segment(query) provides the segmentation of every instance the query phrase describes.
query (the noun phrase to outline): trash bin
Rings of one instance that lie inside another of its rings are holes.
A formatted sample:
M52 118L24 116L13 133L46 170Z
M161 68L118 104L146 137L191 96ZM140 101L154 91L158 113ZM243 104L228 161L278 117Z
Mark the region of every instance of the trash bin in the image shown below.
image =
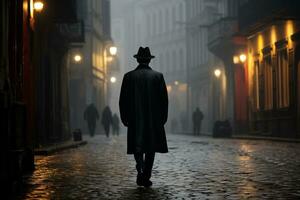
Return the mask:
M213 132L213 137L231 137L232 133L232 128L230 123L229 120L221 121L219 120L214 123Z
M80 129L75 129L73 132L73 140L76 141L82 141L82 133Z

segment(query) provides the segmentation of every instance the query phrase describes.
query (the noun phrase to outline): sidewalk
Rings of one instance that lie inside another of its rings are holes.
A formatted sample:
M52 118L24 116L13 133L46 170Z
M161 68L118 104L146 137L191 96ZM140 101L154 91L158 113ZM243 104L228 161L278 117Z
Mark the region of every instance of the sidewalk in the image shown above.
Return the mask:
M84 140L80 141L75 141L71 140L69 141L68 141L60 143L56 143L50 146L43 147L35 149L34 152L35 155L42 155L46 156L52 154L56 152L61 151L66 149L75 148L79 147L79 146L87 144L87 141Z

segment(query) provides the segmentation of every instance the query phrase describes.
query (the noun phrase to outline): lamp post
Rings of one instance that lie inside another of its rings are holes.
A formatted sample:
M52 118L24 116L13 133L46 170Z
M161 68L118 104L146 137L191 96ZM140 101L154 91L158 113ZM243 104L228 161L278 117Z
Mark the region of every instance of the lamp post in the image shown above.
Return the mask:
M221 74L221 70L219 69L215 69L214 74L217 78L219 78Z
M214 106L215 109L214 110L215 120L220 120L221 118L221 86L222 83L221 78L222 73L221 69L218 68L214 70L215 81L214 88L214 97L215 101Z
M240 56L239 57L241 62L244 63L245 63L245 62L247 58L248 57L244 54L240 54Z
M104 45L104 49L103 53L104 53L103 57L104 65L105 78L104 85L104 90L106 95L105 100L107 103L107 105L109 101L113 92L111 91L112 89L112 84L114 84L117 82L117 78L114 76L112 76L111 77L113 68L112 70L113 63L112 63L117 54L117 47L112 44L112 42L109 42ZM109 63L110 61L110 65Z
M34 10L37 12L41 12L42 11L44 7L44 3L42 1L38 0L36 0L33 5Z
M116 77L112 76L110 79L111 83L116 83L117 80Z
M110 55L115 56L117 53L117 47L113 46L112 45L109 49Z
M75 62L76 63L80 63L82 60L82 56L79 54L75 54L73 58Z
M242 64L246 62L247 58L246 54L244 53L239 54L241 55L234 55L233 58L233 63L236 64Z

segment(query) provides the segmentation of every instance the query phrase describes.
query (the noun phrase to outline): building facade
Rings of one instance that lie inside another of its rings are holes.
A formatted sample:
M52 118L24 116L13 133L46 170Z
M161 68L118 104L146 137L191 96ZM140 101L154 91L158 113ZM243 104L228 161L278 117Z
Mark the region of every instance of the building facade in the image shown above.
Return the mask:
M228 120L232 126L235 133L247 132L247 122L248 118L247 109L247 100L246 73L244 69L245 60L240 61L240 56L245 57L246 40L244 36L237 33L239 32L238 21L238 11L239 5L244 1L232 0L218 1L219 7L222 11L219 18L216 19L208 28L210 34L208 38L208 48L213 54L219 58L220 62L215 66L213 70L220 70L220 77L212 76L212 108L213 106L212 115L213 113L212 121L221 120Z
M248 61L244 67L247 73L247 79L249 102L248 110L249 114L249 127L251 132L261 135L267 135L277 137L299 137L299 88L300 84L299 67L299 42L300 28L299 20L300 16L297 9L300 5L299 1L294 1L290 0L286 1L279 0L273 1L259 1L254 0L248 1L240 6L239 23L242 33L247 37L247 50ZM248 10L256 10L257 15L253 16Z
M108 75L110 70L110 66L112 61L109 55L109 48L112 44L110 33L110 2L107 0L77 0L78 8L77 10L79 19L83 22L84 26L83 30L84 34L84 42L76 42L72 44L72 47L69 56L70 70L70 79L69 83L70 93L71 125L72 129L81 128L84 132L88 131L86 124L83 118L84 109L92 102L97 108L100 113L108 103L108 89L109 79ZM79 56L81 57L80 61L74 61L75 56Z
M7 187L7 192L11 191L11 186L15 186L23 174L34 169L34 149L41 146L64 141L70 138L68 126L68 107L67 72L66 57L68 49L69 38L61 35L59 27L62 23L76 20L76 13L75 9L76 5L72 0L62 2L56 1L44 1L44 10L37 10L33 9L33 1L25 0L16 0L12 1L1 1L1 54L0 85L1 133L3 133L1 141L1 166L0 170L1 178L1 185ZM67 4L70 9L67 12L63 9Z
M221 117L220 114L223 107L218 104L213 102L214 95L220 96L220 94L214 94L213 91L214 83L213 70L220 67L222 64L219 58L210 52L208 45L208 41L212 33L210 27L211 24L225 14L224 4L221 4L220 1L190 0L192 1L186 0L186 15L187 19L185 25L187 32L187 62L188 98L188 109L189 129L191 132L192 124L192 114L198 106L205 116L202 125L202 132L207 133L211 132L213 123L216 120Z

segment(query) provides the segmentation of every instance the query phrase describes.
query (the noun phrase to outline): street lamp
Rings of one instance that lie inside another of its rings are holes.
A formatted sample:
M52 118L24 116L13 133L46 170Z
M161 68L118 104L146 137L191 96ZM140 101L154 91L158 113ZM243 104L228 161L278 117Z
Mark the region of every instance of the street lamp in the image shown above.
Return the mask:
M214 72L215 76L218 78L219 78L221 74L221 70L220 69L216 69Z
M233 62L234 64L238 64L240 61L240 60L239 56L233 56Z
M114 76L110 78L111 83L115 83L117 81L116 76L115 78Z
M240 54L239 58L242 63L244 63L246 61L247 57L245 54Z
M109 49L110 55L115 56L117 53L117 47L113 46L112 45Z
M82 60L82 56L80 54L76 54L74 57L74 61L77 63L78 63Z
M40 12L43 10L44 4L42 1L38 0L36 1L35 1L33 6L35 11Z

